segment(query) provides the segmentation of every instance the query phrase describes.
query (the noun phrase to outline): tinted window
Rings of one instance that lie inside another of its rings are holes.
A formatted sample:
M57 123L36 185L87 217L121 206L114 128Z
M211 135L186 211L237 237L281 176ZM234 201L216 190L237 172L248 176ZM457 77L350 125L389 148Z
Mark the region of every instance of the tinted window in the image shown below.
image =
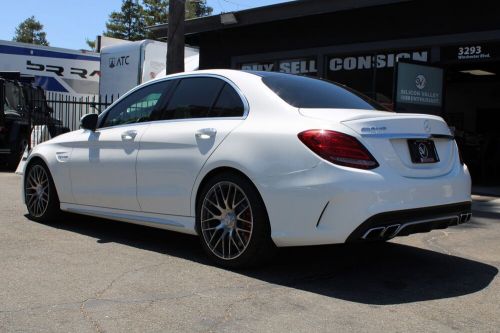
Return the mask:
M219 79L198 77L200 78L191 78L181 79L168 104L164 117L166 119L175 119L198 118L208 117L209 113L221 90L225 82Z
M150 121L158 119L159 110L156 107L162 95L167 92L172 85L172 81L165 81L149 85L134 92L126 97L106 113L104 122L100 127L107 127L125 124Z
M226 83L223 88L215 104L210 113L210 117L239 117L243 116L244 110L243 103L239 95L230 85Z
M261 76L264 83L286 102L291 105L298 108L338 108L357 109L380 110L385 110L385 108L369 98L346 87L343 87L328 81L301 76L278 73L259 73L256 74Z

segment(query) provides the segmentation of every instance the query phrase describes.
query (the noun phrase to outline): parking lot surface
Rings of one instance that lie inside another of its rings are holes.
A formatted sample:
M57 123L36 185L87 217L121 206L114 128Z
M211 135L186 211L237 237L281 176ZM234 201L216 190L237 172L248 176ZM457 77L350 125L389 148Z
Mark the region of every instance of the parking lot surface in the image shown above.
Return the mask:
M51 224L40 224L25 218L26 210L20 199L20 176L3 172L0 178L0 332L309 332L376 331L403 332L500 331L500 199L475 196L471 223L439 231L400 238L381 244L282 249L268 266L240 271L231 271L214 267L205 257L196 237L106 220L68 215L63 221Z

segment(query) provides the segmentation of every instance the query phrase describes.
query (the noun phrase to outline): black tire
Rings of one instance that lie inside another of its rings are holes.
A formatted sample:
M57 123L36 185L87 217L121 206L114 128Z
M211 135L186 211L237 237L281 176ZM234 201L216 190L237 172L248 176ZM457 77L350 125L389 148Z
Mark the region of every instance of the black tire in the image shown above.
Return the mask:
M57 221L61 216L60 203L53 179L47 166L41 160L35 160L26 168L24 183L25 201L28 212L29 218L35 221L46 223ZM33 200L38 200L43 207L35 204ZM40 190L38 190L34 187L34 183L39 184ZM42 199L45 198L46 202Z
M257 265L272 258L275 252L275 246L270 237L271 231L268 215L263 201L254 185L244 177L235 173L221 173L214 176L206 182L200 190L196 208L196 228L203 248L208 255L217 265L227 268L243 268ZM224 203L225 213L215 205L209 203L217 200L220 207ZM208 218L214 213L222 215L226 214L224 218ZM220 194L227 190L227 198L232 198L225 201ZM215 244L218 238L222 238L222 246ZM252 222L251 226L245 219L250 220L249 215ZM236 205L235 201L244 202ZM244 210L247 203L249 208ZM225 247L226 240L229 245ZM227 202L232 200L232 205ZM219 192L219 198L215 197ZM227 209L229 205L233 209ZM234 252L231 254L231 247ZM242 251L236 256L239 250Z

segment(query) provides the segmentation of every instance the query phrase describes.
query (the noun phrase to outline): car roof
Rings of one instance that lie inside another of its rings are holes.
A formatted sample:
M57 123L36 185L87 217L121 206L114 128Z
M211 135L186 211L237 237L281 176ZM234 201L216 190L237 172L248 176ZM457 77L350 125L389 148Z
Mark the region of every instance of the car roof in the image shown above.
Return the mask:
M252 76L259 75L255 73L251 73L250 71L246 71L230 69L209 69L205 70L200 70L184 72L174 74L170 74L163 77L161 79L167 78L171 78L187 76L208 75L218 75L223 76L228 78L237 77L247 76L251 75Z

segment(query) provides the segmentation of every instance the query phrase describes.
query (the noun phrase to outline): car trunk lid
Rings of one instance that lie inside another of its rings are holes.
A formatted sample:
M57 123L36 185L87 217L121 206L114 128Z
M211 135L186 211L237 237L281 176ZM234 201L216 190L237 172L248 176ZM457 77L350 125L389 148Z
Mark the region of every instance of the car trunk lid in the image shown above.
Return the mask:
M320 109L301 109L300 113L305 116L330 121L340 122L361 136L361 141L377 160L380 164L391 168L404 177L419 178L425 178L441 176L450 172L456 159L456 145L449 127L442 118L436 116L421 114L400 114L396 113L366 110L338 110Z

